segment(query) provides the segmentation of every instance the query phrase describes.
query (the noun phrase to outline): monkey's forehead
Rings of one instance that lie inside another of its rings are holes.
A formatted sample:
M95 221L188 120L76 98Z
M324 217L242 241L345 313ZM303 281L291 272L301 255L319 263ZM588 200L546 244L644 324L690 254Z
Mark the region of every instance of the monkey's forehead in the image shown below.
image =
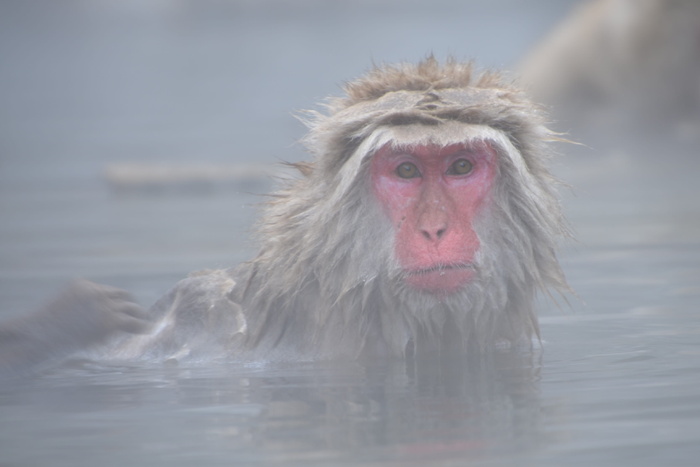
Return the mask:
M348 189L356 176L361 173L361 168L364 161L373 157L380 150L388 145L397 148L434 144L441 146L446 146L454 144L468 144L486 140L499 153L503 153L506 157L519 159L513 163L518 166L522 165L521 158L506 136L501 131L486 125L470 124L454 121L449 121L436 125L425 126L421 124L414 124L394 126L384 126L377 128L361 142L357 148L345 159L339 171L338 188L342 193Z
M424 125L419 123L394 126L382 126L375 129L371 134L366 137L349 158L348 163L358 169L361 160L371 157L383 148L388 146L394 149L409 150L415 147L432 145L442 147L454 145L473 145L485 142L498 151L514 152L515 150L505 134L499 130L486 125L472 124L455 121L447 121L437 125Z
M499 88L447 88L438 90L416 91L400 90L389 92L376 99L359 102L336 112L331 108L331 115L321 116L311 125L309 141L314 140L318 142L325 140L333 143L336 138L347 140L360 140L372 133L377 128L383 126L398 126L416 123L427 125L437 125L450 121L457 121L469 124L491 124L506 131L519 126L526 121L536 125L542 123L538 110L522 93Z
M364 140L362 145L358 148L358 152L365 154L372 154L386 145L390 145L396 148L431 145L443 146L480 141L489 141L501 147L506 136L499 130L486 125L465 123L457 121L447 121L437 125L424 125L420 123L392 126L382 126L377 128Z
M538 107L534 106L523 93L511 89L470 87L466 88L448 88L424 91L398 90L387 93L376 99L359 102L343 109L342 103L331 106L331 115L324 116L317 114L317 119L310 124L310 130L304 142L308 149L318 157L320 173L334 174L351 159L349 170L357 170L357 161L372 153L388 142L403 144L421 144L425 142L449 144L477 139L492 141L507 152L515 151L512 141L537 140L548 133ZM419 131L409 131L416 125L420 125ZM472 135L470 129L478 130Z
M440 90L414 91L400 90L386 93L378 99L356 103L338 112L336 116L359 114L367 115L368 113L387 112L397 112L415 110L430 113L442 110L471 108L469 107L490 105L488 106L509 105L505 98L510 96L512 92L499 89L465 88L449 88Z

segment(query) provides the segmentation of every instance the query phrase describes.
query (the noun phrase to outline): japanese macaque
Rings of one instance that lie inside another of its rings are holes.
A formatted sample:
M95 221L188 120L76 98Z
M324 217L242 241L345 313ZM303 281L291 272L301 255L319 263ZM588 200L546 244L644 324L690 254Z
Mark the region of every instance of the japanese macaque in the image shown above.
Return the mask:
M314 161L296 165L300 174L271 198L256 229L261 251L254 259L233 269L197 272L179 283L146 314L118 291L82 281L39 313L4 326L0 366L72 353L79 348L100 344L103 358L206 359L217 357L241 361L356 359L384 356L405 357L417 354L474 351L511 345L529 344L540 335L533 301L538 290L568 289L556 256L557 241L568 234L546 161L552 153L550 143L559 138L544 126L544 115L522 92L494 72L475 74L471 65L429 58L416 65L405 64L375 68L365 76L346 85L346 96L329 101L326 113L310 113L305 143Z

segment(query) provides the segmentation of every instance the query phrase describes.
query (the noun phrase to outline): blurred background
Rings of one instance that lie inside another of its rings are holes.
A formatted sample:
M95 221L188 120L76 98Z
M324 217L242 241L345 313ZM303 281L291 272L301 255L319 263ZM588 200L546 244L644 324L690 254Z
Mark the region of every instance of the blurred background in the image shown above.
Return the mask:
M577 260L586 249L644 246L695 245L700 237L696 175L700 98L700 2L693 0L541 0L525 4L513 0L477 1L418 1L148 0L34 0L0 2L0 314L7 315L31 308L76 276L129 288L145 303L150 303L192 269L231 266L256 254L248 235L259 204L284 169L274 164L306 157L298 141L305 129L294 115L304 109L321 109L324 97L339 94L344 81L359 76L376 63L419 60L429 54L475 61L480 67L504 69L550 109L554 128L581 145L561 145L554 171L571 187L561 192L578 239L563 256L575 289L586 294L590 276L577 270Z

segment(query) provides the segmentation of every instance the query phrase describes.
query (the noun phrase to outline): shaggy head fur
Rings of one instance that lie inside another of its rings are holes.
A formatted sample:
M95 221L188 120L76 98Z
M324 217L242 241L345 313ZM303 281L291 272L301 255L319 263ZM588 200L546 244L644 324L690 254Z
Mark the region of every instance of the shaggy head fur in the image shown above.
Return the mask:
M250 333L247 346L269 354L321 358L356 357L368 353L403 355L410 350L483 347L503 342L528 342L539 333L533 303L536 291L552 288L562 291L568 289L556 257L557 239L568 234L554 189L555 183L544 164L551 154L549 142L559 139L545 127L541 109L496 72L475 73L472 65L429 58L415 65L405 64L373 68L366 76L345 85L346 96L329 100L326 113L309 112L309 133L303 142L315 160L298 166L302 177L293 180L269 202L258 229L262 252L241 270L244 278L235 298L247 310ZM477 256L477 278L461 291L443 299L406 287L393 254L393 229L375 201L369 182L369 162L375 151L387 144L402 147L430 143L444 145L470 141L488 141L498 152L498 169L490 200L474 225L482 247Z

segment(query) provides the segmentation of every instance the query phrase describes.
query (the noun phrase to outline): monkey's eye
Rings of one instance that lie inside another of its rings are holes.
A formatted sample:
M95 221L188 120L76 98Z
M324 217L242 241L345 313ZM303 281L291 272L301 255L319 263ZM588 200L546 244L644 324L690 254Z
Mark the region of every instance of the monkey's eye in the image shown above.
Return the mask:
M465 175L471 172L473 165L469 160L465 159L459 159L454 162L448 170L447 174L452 175Z
M420 176L420 173L418 169L415 164L408 162L404 162L397 167L396 172L399 177L406 179L414 178Z

